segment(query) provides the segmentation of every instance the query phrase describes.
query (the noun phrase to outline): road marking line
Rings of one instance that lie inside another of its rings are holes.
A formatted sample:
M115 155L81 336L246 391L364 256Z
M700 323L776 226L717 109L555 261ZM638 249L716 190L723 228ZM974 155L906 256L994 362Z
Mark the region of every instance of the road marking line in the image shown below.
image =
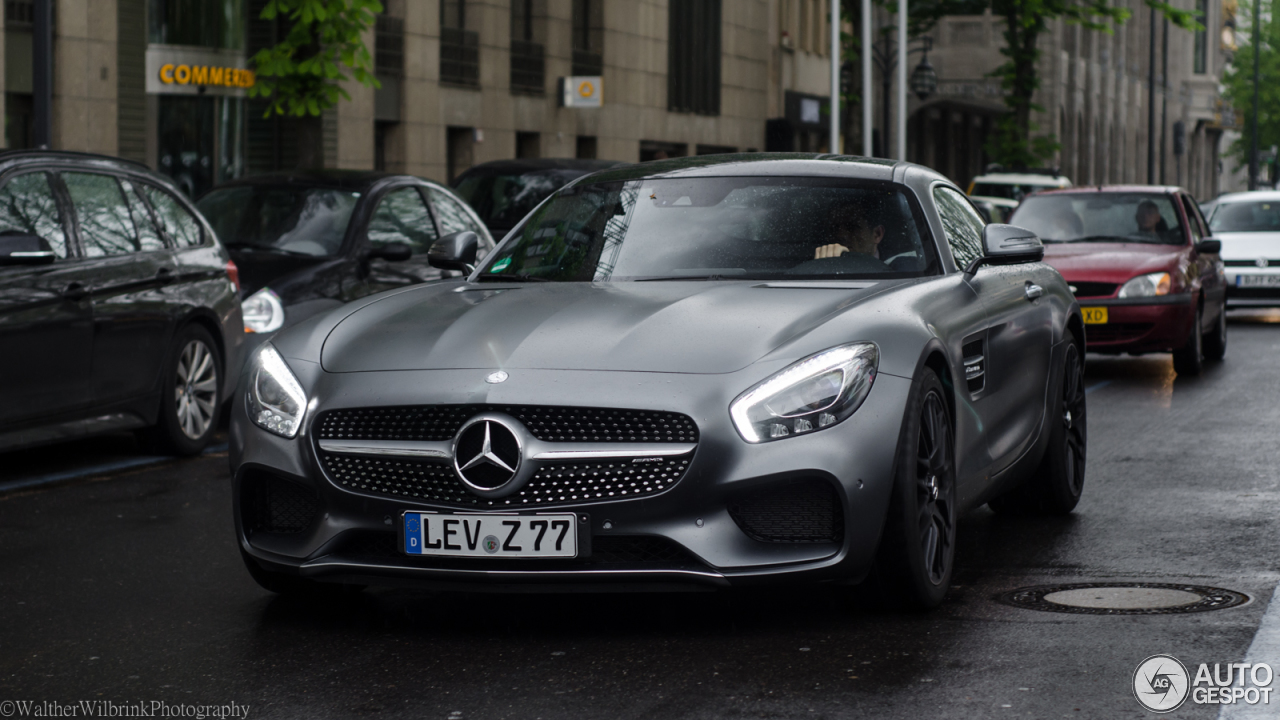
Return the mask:
M43 486L69 480L154 464L176 459L174 456L141 456L132 458L71 470L0 484L0 493ZM224 452L229 448L226 442L206 448L201 454L206 455Z
M1108 385L1113 381L1110 380L1105 380L1088 387L1085 390L1086 395L1094 391L1102 388Z
M1243 661L1253 664L1267 663L1276 671L1280 658L1280 603L1277 599L1280 594L1280 586L1276 587L1258 629ZM1280 700L1273 692L1269 704L1240 704L1222 705L1218 720L1250 720L1266 718L1274 719Z

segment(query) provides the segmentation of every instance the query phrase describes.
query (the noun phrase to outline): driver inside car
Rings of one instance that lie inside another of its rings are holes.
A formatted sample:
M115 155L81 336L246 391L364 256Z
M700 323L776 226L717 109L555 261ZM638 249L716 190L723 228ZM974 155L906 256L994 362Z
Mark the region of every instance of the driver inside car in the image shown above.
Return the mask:
M866 216L864 208L858 204L846 204L837 208L831 215L833 242L816 248L814 259L834 258L850 252L863 254L879 259L879 245L885 234L885 227L880 224L872 225Z

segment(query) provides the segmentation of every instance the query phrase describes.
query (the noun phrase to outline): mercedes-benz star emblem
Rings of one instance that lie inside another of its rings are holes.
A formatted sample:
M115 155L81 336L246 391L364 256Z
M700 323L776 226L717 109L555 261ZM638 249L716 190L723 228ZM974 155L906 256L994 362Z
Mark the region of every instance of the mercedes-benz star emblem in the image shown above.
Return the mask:
M507 380L509 377L508 373L504 371L497 371L492 373L486 377L486 383L493 384L500 384Z
M513 421L508 421L504 418L482 415L469 420L456 436L453 463L458 475L475 493L491 497L493 493L506 494L507 487L520 473L523 457L523 446Z

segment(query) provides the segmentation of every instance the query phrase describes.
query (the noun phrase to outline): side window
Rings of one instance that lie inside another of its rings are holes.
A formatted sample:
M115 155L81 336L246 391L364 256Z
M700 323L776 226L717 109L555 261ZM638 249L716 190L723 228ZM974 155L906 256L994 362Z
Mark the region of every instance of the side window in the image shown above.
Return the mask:
M199 223L182 205L167 192L146 184L144 190L147 197L156 213L157 220L177 248L193 247L205 244Z
M141 251L146 252L156 251L165 249L164 243L153 221L150 211L138 193L137 187L128 181L121 179L121 184L125 194L134 224L137 230L139 244Z
M58 258L67 258L66 238L57 200L53 192L48 173L35 172L16 176L7 181L0 190L0 233L38 235L46 240Z
M943 225L944 232L957 266L962 269L966 267L974 260L983 255L983 231L985 224L981 217L965 198L956 191L946 187L935 188L934 197Z
M116 179L108 175L73 172L63 172L62 177L73 204L78 222L82 249L86 257L100 257L126 254L139 251L138 238L126 200Z
M485 237L484 233L457 201L445 193L430 187L429 190L431 201L439 216L442 232L446 234L463 231L469 231L476 232L482 239Z
M426 253L437 239L436 229L426 205L417 189L410 187L393 191L381 199L370 222L367 236L372 245L381 245L397 242L408 244L415 254Z
M1191 232L1192 240L1193 243L1198 242L1204 238L1206 233L1204 229L1204 221L1197 208L1196 203L1187 196L1183 195L1181 197L1188 220L1188 226Z

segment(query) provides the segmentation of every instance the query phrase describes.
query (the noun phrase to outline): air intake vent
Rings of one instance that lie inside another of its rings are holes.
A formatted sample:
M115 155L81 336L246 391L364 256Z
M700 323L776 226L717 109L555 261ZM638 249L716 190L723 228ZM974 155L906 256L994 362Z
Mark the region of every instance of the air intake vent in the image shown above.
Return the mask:
M266 473L248 472L243 479L241 490L242 517L249 532L262 532L280 534L294 534L306 531L312 524L318 511L318 500L313 490L298 484Z
M730 515L743 531L754 540L772 543L834 543L843 541L843 513L836 490L829 482L817 478L782 482L751 493L728 507Z
M400 406L333 410L323 413L316 422L317 438L329 440L344 439L414 441L446 441L452 439L466 420L480 412L498 412L508 414L521 422L535 438L547 442L626 442L697 443L698 429L692 419L683 414L663 411L543 406L463 405L431 405L427 406Z
M984 389L986 376L985 340L980 338L966 343L962 348L965 379L969 393L975 394Z

